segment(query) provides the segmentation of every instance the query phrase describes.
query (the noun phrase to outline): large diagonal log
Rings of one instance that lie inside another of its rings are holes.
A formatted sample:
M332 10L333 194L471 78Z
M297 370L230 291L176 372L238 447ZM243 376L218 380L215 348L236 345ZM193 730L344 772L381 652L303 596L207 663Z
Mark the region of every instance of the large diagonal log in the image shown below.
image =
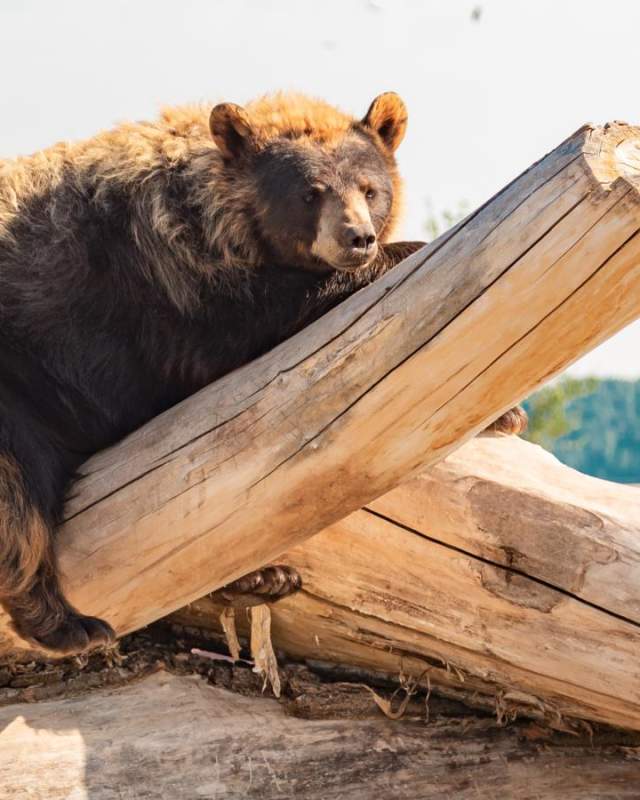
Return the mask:
M80 610L106 618L121 633L133 630L258 567L450 453L499 414L640 314L640 197L638 190L640 130L623 125L581 129L449 233L267 356L230 375L155 420L118 445L87 462L58 540L65 588Z

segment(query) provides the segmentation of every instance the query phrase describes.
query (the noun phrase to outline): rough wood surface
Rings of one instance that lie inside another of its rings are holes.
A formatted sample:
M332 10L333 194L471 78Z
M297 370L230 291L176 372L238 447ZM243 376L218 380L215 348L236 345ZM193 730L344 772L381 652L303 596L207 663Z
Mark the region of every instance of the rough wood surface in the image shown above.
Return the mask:
M391 672L411 674L473 704L495 709L498 715L525 713L561 727L570 719L596 720L640 731L640 489L591 478L562 465L551 454L518 438L499 436L480 436L415 480L391 492L290 551L280 559L301 571L304 591L272 606L274 646L297 658L329 661ZM218 628L219 607L204 598L170 617L182 624Z
M86 464L59 537L60 562L68 595L83 612L105 617L120 633L131 631L260 566L447 455L509 407L575 359L640 315L640 196L637 190L639 130L626 125L581 129L457 227L270 354L209 387Z
M240 696L206 684L201 679L158 674L136 685L117 690L94 692L92 696L0 709L0 796L17 800L44 798L51 800L139 800L165 798L176 800L237 800L241 798L325 800L342 798L365 800L378 796L397 800L517 798L521 800L616 800L639 797L640 753L636 747L593 743L568 737L555 742L532 727L500 730L493 721L478 719L439 719L429 724L387 720L374 710L371 718L307 720L289 717L273 699Z

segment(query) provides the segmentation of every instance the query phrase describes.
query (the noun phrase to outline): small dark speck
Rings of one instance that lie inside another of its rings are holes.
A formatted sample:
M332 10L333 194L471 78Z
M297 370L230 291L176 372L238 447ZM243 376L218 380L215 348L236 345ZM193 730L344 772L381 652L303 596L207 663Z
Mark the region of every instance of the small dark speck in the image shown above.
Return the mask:
M479 5L474 6L471 12L471 18L472 22L479 22L482 16L482 7Z

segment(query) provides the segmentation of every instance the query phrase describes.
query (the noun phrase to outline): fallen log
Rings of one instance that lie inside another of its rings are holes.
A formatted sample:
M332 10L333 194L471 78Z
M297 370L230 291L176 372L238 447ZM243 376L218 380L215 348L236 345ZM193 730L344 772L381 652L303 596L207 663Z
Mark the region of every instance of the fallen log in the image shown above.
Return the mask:
M561 729L579 718L640 730L640 590L640 489L587 477L565 466L541 448L513 437L482 435L418 478L391 492L286 553L280 560L297 568L303 576L303 592L272 605L273 646L291 656L305 660L335 662L389 673L410 675L466 703L494 710L501 719L524 713ZM220 606L205 598L169 617L178 624L220 630Z
M121 634L147 624L268 561L446 456L522 397L640 314L640 197L637 190L639 130L625 125L582 128L461 224L267 356L230 375L156 419L118 445L86 463L57 542L67 595L84 612L106 618Z
M287 798L368 800L376 795L401 800L454 797L458 800L491 800L499 798L562 800L638 798L638 744L604 737L555 737L535 726L523 724L501 730L494 720L450 715L433 718L428 725L413 721L390 721L381 716L365 691L346 687L339 711L350 707L358 712L356 719L333 713L324 719L293 718L271 698L245 697L208 685L197 677L178 677L162 673L122 689L93 692L89 704L84 697L0 708L0 785L11 800L86 798L105 800L116 798L259 798L263 800ZM309 695L317 687L305 687ZM363 704L370 712L362 715Z

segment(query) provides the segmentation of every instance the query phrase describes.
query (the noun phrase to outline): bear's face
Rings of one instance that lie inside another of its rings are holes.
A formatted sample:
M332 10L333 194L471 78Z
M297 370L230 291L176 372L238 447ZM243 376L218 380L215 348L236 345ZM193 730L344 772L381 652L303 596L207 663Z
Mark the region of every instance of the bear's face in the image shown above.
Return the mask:
M332 269L350 271L370 264L377 254L378 240L384 233L394 210L395 150L403 137L406 126L406 110L398 95L388 93L375 99L363 121L354 120L335 131L306 129L300 132L286 130L261 142L260 132L243 109L225 103L212 111L211 126L214 139L231 169L241 169L244 176L250 180L259 231L271 258L279 263L319 271Z

